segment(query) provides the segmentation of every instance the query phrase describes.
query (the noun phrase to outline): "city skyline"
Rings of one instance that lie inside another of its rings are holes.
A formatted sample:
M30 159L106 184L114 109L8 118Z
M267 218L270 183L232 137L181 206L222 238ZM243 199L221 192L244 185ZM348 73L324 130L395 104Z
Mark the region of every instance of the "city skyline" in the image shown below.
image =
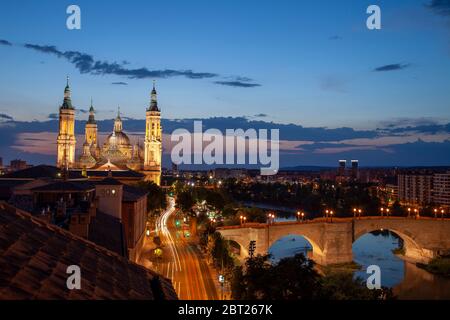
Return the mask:
M450 121L448 113L450 56L449 35L449 10L446 1L378 1L382 11L382 30L370 31L365 26L367 3L358 1L345 5L327 1L324 11L311 2L287 2L275 7L268 1L258 2L205 4L201 1L188 5L176 1L168 4L140 2L133 8L117 3L106 6L80 1L82 30L68 30L65 25L67 3L54 4L49 2L4 4L1 16L0 66L4 71L0 77L0 130L7 139L1 142L0 153L6 159L21 157L33 163L49 162L52 155L48 145L54 142L55 119L61 99L62 80L69 74L73 87L73 99L77 112L77 133L80 134L92 98L101 133L108 134L118 105L124 114L125 131L143 133L143 111L148 100L152 80L156 80L162 91L161 100L164 135L181 123L188 125L196 118L205 119L206 126L218 128L279 127L282 143L281 166L310 165L335 165L339 158L359 158L364 165L446 165L450 159ZM170 4L176 4L177 10L172 10ZM163 165L170 166L166 157Z

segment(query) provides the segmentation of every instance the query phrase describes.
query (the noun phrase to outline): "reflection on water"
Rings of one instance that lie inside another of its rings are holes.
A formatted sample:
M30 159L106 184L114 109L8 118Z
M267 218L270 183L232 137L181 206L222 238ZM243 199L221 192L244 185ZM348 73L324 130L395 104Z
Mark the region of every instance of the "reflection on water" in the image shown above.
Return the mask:
M282 238L273 244L269 250L269 252L272 256L272 261L276 262L283 258L293 256L299 253L303 253L306 256L308 256L308 251L312 251L312 248L308 241L304 238L299 236L291 235L293 236L287 236Z
M401 246L401 240L394 234L385 230L384 232L370 233L359 238L353 245L353 257L355 262L362 266L362 269L355 272L355 277L359 277L366 280L369 275L365 271L368 265L378 265L381 269L381 281L383 286L392 287L395 295L400 299L450 299L450 279L435 275L417 267L413 263L404 261L393 254L392 250ZM272 245L269 251L272 255L272 258L275 262L282 258L292 256L298 253L302 253L306 254L311 250L311 246L307 240L302 237L292 235L284 237Z
M404 271L404 261L393 254L392 250L400 247L399 238L388 231L381 233L369 233L359 238L353 245L353 260L358 264L362 266L361 270L355 272L355 276L362 278L364 281L368 278L369 274L366 273L367 267L371 265L378 265L381 270L381 282L382 286L393 287L401 282L405 276Z

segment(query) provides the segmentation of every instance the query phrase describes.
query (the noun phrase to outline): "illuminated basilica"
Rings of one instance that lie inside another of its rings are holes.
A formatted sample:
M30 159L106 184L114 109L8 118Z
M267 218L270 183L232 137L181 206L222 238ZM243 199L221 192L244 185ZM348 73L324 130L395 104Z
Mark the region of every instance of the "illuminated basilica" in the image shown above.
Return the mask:
M150 103L146 110L146 123L144 145L132 144L128 136L123 130L123 125L119 110L114 122L114 127L101 146L98 137L98 130L95 118L95 111L91 101L89 116L85 128L85 134L82 153L78 158L75 154L76 139L75 134L75 109L72 105L70 88L67 80L63 103L59 109L59 132L57 140L57 166L61 168L91 170L109 170L116 171L129 169L143 173L147 180L160 184L162 149L162 129L160 119L161 113L157 101L157 94L154 83L151 93Z

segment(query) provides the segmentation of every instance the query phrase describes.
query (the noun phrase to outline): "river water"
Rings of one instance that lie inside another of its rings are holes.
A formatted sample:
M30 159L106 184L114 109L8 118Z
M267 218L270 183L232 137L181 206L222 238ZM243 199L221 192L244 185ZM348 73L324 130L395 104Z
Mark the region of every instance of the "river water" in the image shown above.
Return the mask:
M381 270L381 282L383 286L392 287L395 295L400 299L450 299L450 279L435 275L417 267L414 263L404 261L395 255L392 250L401 247L401 240L394 234L390 232L369 233L359 238L353 245L353 258L355 262L361 266L361 270L355 271L354 276L366 280L368 276L366 270L369 265L378 265ZM312 248L308 241L302 237L293 235L284 237L273 244L269 251L272 255L274 261L300 253L307 254Z

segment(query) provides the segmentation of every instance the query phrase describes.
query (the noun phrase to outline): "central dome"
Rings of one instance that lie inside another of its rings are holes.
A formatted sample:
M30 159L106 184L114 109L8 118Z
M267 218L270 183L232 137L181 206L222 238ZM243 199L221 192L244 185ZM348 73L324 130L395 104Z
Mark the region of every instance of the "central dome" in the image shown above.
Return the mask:
M106 143L108 146L114 144L118 146L118 147L122 147L126 146L127 147L131 147L130 139L129 138L125 133L121 132L115 132L114 134L112 133L109 135L108 136L106 140Z

